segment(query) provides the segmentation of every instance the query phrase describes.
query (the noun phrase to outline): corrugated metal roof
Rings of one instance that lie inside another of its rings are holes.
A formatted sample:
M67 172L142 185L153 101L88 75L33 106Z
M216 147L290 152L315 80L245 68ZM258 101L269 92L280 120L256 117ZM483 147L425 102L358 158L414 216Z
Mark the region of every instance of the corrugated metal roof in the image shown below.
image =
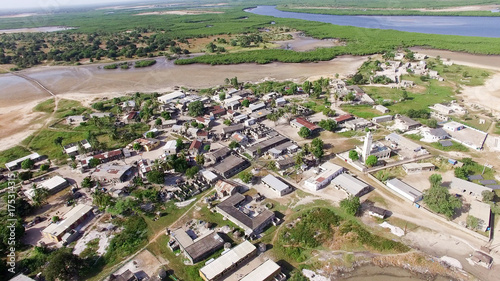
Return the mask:
M366 188L369 186L365 183L359 180L348 174L343 173L339 175L332 180L333 183L339 186L340 186L350 194L353 195L357 195Z
M201 268L200 271L209 280L214 278L221 273L229 268L234 264L238 262L257 249L253 244L246 240L210 263Z
M263 281L268 280L268 278L272 276L276 271L280 270L280 266L273 261L271 260L267 260L252 271L240 280L241 281Z
M278 191L282 191L287 189L288 187L288 185L287 185L280 180L274 176L270 174L267 174L261 181L268 185L274 189Z

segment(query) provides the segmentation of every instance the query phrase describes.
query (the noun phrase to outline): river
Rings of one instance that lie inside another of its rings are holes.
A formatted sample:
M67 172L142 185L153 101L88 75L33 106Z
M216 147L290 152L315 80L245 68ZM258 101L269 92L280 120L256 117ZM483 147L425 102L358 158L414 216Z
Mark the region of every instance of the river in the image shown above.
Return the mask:
M280 11L274 6L259 6L245 11L259 15L272 16L282 18L289 18L328 23L345 26L353 26L366 28L385 29L432 34L469 36L486 37L500 37L500 17L477 17L455 16L356 16L316 14Z

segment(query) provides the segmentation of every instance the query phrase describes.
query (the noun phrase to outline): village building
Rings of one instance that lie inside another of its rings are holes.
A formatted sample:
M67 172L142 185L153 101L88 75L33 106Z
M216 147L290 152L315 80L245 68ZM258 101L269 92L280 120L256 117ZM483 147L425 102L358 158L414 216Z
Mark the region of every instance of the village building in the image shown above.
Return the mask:
M262 110L258 110L250 114L250 118L251 118L256 120L256 122L264 120L268 115L272 114L272 111L268 109L260 109Z
M250 104L248 108L248 112L251 113L256 112L256 111L264 109L266 106L267 105L263 102L259 102L261 103L254 104Z
M189 230L189 235L186 230L180 228L171 232L172 237L178 243L179 247L186 258L193 264L201 261L218 250L224 246L224 241L217 232L211 231L207 233L200 237L197 237L193 231Z
M356 119L345 122L344 127L354 131L363 129L372 125L373 124L369 121L362 118L356 118Z
M216 117L218 117L222 116L226 114L226 109L223 107L219 105L217 105L210 108L209 109L209 113L212 115Z
M269 174L262 178L262 182L272 190L276 195L280 197L285 195L293 191L293 189L288 185L282 182L281 180L274 176L270 174Z
M169 154L167 155L172 155L177 153L177 141L175 140L170 140L164 145L163 149L164 153Z
M246 127L242 124L237 124L235 125L229 126L222 128L222 133L226 138L230 136L231 135L236 132L240 132L244 130L245 128Z
M178 121L177 119L170 119L172 120L168 120L162 121L162 125L159 125L159 128L162 129L172 128L175 125L177 125Z
M355 178L349 174L343 173L333 178L332 182L338 189L342 189L343 190L349 195L360 197L361 196L368 192L369 192L369 185Z
M343 114L345 115L341 115L336 118L335 117L335 121L338 123L336 124L342 124L346 122L346 121L353 120L354 118L354 116L350 114Z
M403 170L408 174L414 174L423 172L434 171L436 166L431 163L407 163L402 165Z
M259 266L246 275L238 281L282 281L286 280L286 276L281 273L281 267L276 263L269 259L268 260L259 265Z
M236 193L218 204L216 208L217 212L219 213L244 230L246 236L256 235L261 233L272 221L275 216L274 212L262 207L262 210L253 210L251 211L243 206L246 200L245 196L239 193Z
M423 130L423 136L425 141L434 142L445 139L450 137L448 133L444 130L441 128L434 128L436 129L431 129Z
M299 147L290 141L288 141L268 150L268 154L272 156L273 158L277 158L286 152L291 153L293 153L297 151Z
M163 104L166 104L178 99L180 99L186 97L186 94L181 91L174 91L174 92L160 96L159 98L158 96L158 101Z
M210 135L208 131L202 130L198 130L196 133L196 138L202 141L208 141L206 140L210 139Z
M382 113L388 113L390 110L386 107L382 105L377 105L373 107L373 108Z
M132 172L132 166L128 165L119 165L101 164L92 172L91 177L96 180L106 182L123 182L129 177Z
M159 146L161 142L157 139L151 138L140 138L134 141L138 143L144 148L144 150L149 152L149 151L153 150Z
M137 165L139 172L140 176L144 179L146 178L146 174L154 169L153 168L151 161L147 159L142 159L137 161Z
M382 208L371 205L368 209L368 212L370 216L376 217L384 220L388 213L388 211Z
M201 176L209 183L212 183L216 181L219 177L215 174L212 172L208 170L202 170L204 171L200 171Z
M92 206L87 205L83 204L79 204L72 209L62 217L63 219L57 223L53 223L49 224L46 228L42 230L42 235L46 238L51 240L55 242L59 242L63 240L63 236L67 233L76 228L83 222L88 218L93 215Z
M248 119L248 115L244 114L240 115L238 115L234 117L233 116L233 121L236 123L241 123L247 119Z
M202 148L203 144L200 140L196 139L192 141L190 146L188 150L188 151L191 155L195 155L199 154Z
M400 86L404 88L407 88L415 86L415 82L410 80L401 80L400 82Z
M373 144L373 140L371 132L368 132L365 138L362 148L358 147L356 147L356 151L360 154L360 158L362 162L365 162L367 158L371 155L373 155L377 157L377 159L382 160L389 159L391 155L392 150L381 143L379 142Z
M247 240L236 246L219 257L211 262L202 267L199 271L200 277L205 281L213 281L218 280L226 276L235 269L239 267L244 264L257 255L257 249L252 243Z
M421 126L421 123L418 122L406 116L399 116L399 118L397 119L403 131L407 131L415 129Z
M472 196L479 200L483 199L482 198L482 192L485 191L492 191L492 189L488 187L484 186L458 178L455 177L451 179L450 188L454 189L465 194Z
M373 117L372 120L373 123L379 124L379 123L392 121L393 117L392 115L385 115L383 116Z
M483 232L485 232L489 229L490 225L491 208L489 204L487 203L482 202L474 200L470 201L470 206L469 215L478 219L478 224L477 229Z
M280 107L284 107L282 106L286 105L287 102L285 98L282 97L275 100L275 102L276 106Z
M41 160L41 156L37 153L33 153L28 155L17 159L6 163L5 166L9 171L12 171L21 168L21 163L28 159L29 159L35 162L35 163Z
M89 118L95 118L93 117L97 118L112 117L114 116L113 113L109 112L94 112L89 114Z
M311 133L312 133L320 129L320 127L303 118L299 117L295 119L291 121L290 120L290 125L298 129L305 127L311 131Z
M92 147L90 143L86 140L82 140L81 142L77 143L78 142L68 144L63 147L64 152L69 155L72 156L77 155L79 154L79 150L81 149L86 151L91 149Z
M55 176L51 178L44 181L39 184L34 188L31 188L26 191L25 194L28 198L32 199L35 194L35 189L39 189L42 188L47 190L49 195L51 195L55 194L59 192L70 185L68 181L64 178L60 176Z
M280 170L286 169L295 165L295 161L296 162L294 158L290 156L286 156L288 157L283 157L283 159L280 159L276 161L276 167Z
M238 173L242 171L250 166L250 163L246 160L234 155L230 155L230 156L226 158L219 163L213 167L214 171L224 178L229 178Z
M244 135L240 133L236 132L231 135L230 140L235 142L239 144L241 146L246 146L248 143L248 138Z
M449 121L451 122L448 122L443 125L443 129L444 129L448 131L455 132L465 129L465 126L463 124L453 121Z
M391 148L398 153L400 157L405 158L412 158L428 154L428 151L426 150L420 145L406 138L401 135L395 133L391 133L385 137L385 141L386 140L391 142Z
M252 117L253 118L250 118L244 121L245 126L249 127L255 124L256 124L257 120L258 119L256 119Z
M418 190L407 184L396 178L389 180L386 182L386 186L391 190L398 194L399 195L404 198L411 201L413 203L415 203L423 199L423 193Z
M122 106L123 111L127 112L130 111L135 110L136 104L137 103L133 100L127 100L129 101L124 101L121 106Z
M249 154L250 156L254 157L259 156L265 153L270 149L286 142L290 140L289 139L283 136L279 135L278 136L272 137L270 138L255 144L246 148L245 152ZM260 152L260 155L256 155L259 154Z
M218 181L215 185L215 189L219 199L223 199L229 196L231 196L241 191L241 185L238 183L234 181L225 179L223 179Z
M216 163L222 161L225 157L229 155L231 151L232 150L227 147L222 147L222 148L206 154L205 156L213 162Z
M137 121L138 116L139 116L137 112L133 111L128 113L123 117L123 121L125 124L129 124L136 123Z
M319 166L320 173L314 177L307 179L304 183L305 187L313 191L316 191L326 186L337 176L344 172L344 168L330 162L325 162Z
M138 281L140 280L137 273L133 273L130 269L128 269L120 274L112 274L109 276L109 280L106 281Z
M473 252L471 259L475 264L482 266L488 269L490 269L493 263L493 258L490 256L480 251L477 251L477 250Z

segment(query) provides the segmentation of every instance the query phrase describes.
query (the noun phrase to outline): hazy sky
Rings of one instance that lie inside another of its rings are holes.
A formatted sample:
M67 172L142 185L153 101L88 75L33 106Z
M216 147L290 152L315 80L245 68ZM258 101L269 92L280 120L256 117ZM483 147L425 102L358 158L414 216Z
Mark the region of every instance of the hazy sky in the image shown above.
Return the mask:
M51 9L49 10L53 10L59 8L75 5L88 4L104 4L108 3L131 2L146 2L148 1L140 0L2 0L0 6L0 10L12 9L27 8L31 8L40 9L40 11Z

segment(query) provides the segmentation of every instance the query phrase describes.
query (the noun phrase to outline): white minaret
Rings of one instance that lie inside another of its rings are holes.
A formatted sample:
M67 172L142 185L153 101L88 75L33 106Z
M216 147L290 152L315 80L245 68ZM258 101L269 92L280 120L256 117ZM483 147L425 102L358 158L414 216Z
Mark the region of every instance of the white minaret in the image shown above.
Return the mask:
M366 161L367 157L370 155L372 144L372 136L370 131L369 131L366 136L365 139L362 152L362 157L363 161Z

